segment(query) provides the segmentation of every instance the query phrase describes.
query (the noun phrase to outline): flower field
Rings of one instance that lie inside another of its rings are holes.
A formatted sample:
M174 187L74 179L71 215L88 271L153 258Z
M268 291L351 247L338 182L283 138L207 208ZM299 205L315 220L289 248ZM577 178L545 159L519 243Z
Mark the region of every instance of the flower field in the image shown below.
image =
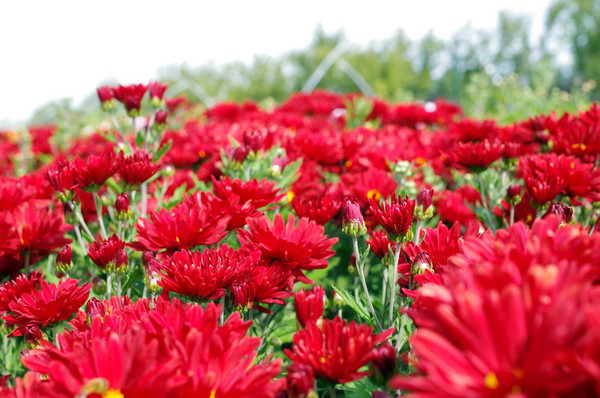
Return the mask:
M268 111L253 103L221 103L206 110L181 97L165 98L165 83L97 88L105 120L72 135L60 123L0 133L0 336L0 397L180 398L289 397L597 397L600 390L600 105L574 113L539 115L507 125L466 117L458 105L446 101L394 104L357 95L339 95L324 91L296 94Z

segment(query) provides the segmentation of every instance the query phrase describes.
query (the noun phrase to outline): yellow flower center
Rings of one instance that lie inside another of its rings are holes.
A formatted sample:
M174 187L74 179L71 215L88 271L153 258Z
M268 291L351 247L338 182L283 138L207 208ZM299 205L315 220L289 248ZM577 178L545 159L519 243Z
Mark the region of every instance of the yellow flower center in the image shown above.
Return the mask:
M352 164L353 163L349 160L348 159L345 163L345 165L348 169Z
M485 376L484 382L485 386L491 389L497 389L499 386L499 382L495 373L491 372Z
M416 164L420 166L424 165L426 162L424 158L420 157L419 156L416 160Z
M124 395L118 390L111 389L102 395L103 398L124 398Z
M215 398L216 396L216 392L215 390L211 390L210 397L208 398Z
M179 243L180 243L180 240L178 236L176 236L176 242Z
M294 192L290 190L290 191L287 192L287 197L288 203L291 203L293 200L295 196Z
M581 149L581 151L586 151L587 146L585 144L581 143L575 143L571 145L571 148L574 150Z
M379 201L381 197L381 193L377 190L376 189L372 189L367 192L367 197L368 199L372 199L375 201Z
M198 154L200 158L202 158L206 157L206 152L204 150L200 150Z

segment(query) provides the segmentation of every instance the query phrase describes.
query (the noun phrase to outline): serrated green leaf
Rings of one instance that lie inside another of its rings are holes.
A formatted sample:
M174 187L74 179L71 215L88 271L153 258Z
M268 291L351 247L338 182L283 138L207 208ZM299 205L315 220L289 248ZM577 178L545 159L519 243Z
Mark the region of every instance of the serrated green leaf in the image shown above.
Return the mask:
M277 182L277 186L281 188L287 188L295 182L299 176L297 173L300 168L302 164L302 158L300 158L293 162L292 162L285 167L278 181Z
M153 161L154 163L158 162L163 155L172 147L172 140L169 140L164 146L159 149L157 153L155 153L153 157Z
M144 274L143 270L140 266L136 266L133 270L133 271L128 274L126 279L122 287L122 290L125 291L131 287L134 284L138 282L143 280Z
M360 301L356 301L353 296L346 291L342 289L337 288L336 286L332 285L333 288L336 292L349 307L354 310L354 312L370 324L373 324L373 319L369 314L366 307Z

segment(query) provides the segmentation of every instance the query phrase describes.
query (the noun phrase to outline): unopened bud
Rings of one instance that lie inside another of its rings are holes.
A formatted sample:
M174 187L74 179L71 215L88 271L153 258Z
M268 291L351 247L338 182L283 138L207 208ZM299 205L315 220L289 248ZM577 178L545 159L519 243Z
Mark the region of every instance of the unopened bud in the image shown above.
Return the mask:
M510 204L514 206L520 203L522 199L522 185L516 184L515 185L511 185L507 190L506 201Z
M98 277L94 277L92 281L92 290L94 294L100 296L105 294L107 290L107 283L102 278Z
M56 263L56 267L57 271L63 273L67 273L70 269L72 265L72 249L70 245L66 245L61 248L57 255Z
M129 196L126 191L122 193L118 194L117 198L115 202L116 216L117 220L122 221L127 220L132 217L132 211L130 207L130 200Z
M414 275L421 274L425 273L425 270L428 269L433 272L431 256L425 251L420 251L415 257L411 265L411 273Z
M394 348L388 341L373 350L370 365L370 369L371 373L370 378L375 384L382 386L388 382L395 373L397 366L397 356Z
M572 219L573 215L573 210L571 207L563 205L560 203L556 204L554 203L549 206L547 211L544 216L545 217L550 214L554 214L558 219L561 224L570 223Z
M356 199L351 200L347 197L343 201L342 210L343 219L342 228L343 232L349 235L354 238L364 235L367 231L366 225L360 209L360 205Z
M433 216L434 208L432 204L433 202L433 189L424 188L417 194L416 201L414 216L420 220L425 220L430 218Z

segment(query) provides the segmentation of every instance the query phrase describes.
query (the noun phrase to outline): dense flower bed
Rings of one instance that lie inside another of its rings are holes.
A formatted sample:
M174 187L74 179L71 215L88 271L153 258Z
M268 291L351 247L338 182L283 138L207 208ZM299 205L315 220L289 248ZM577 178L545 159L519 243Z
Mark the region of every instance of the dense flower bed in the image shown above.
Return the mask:
M600 194L600 106L575 114L541 115L509 125L464 117L459 106L446 102L399 104L322 92L293 95L286 103L267 111L252 103L224 103L202 112L182 98L164 99L166 84L99 87L98 96L108 118L90 135L69 136L58 126L35 127L22 132L0 132L0 262L1 370L0 397L322 397L339 395L385 397L411 394L416 397L589 397L600 395L600 235L595 225Z

